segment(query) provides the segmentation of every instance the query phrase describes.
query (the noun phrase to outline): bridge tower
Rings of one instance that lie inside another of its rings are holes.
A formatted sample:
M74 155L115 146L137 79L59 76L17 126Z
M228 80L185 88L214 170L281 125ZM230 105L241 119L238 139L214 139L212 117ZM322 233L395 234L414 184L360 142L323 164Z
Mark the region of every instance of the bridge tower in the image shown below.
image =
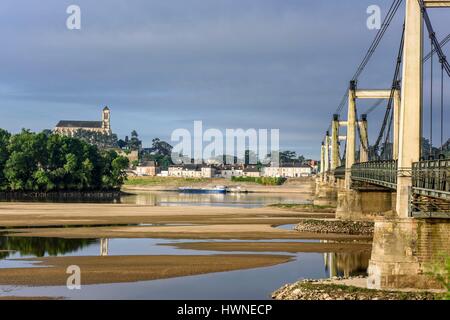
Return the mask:
M401 99L398 95L393 98L401 104L399 112L398 123L394 118L394 159L398 157L397 184L394 215L376 221L374 234L373 247L368 272L369 276L368 283L369 288L396 288L407 287L426 288L438 286L426 273L430 264L435 262L441 252L450 253L450 245L448 241L448 235L450 231L450 224L448 219L417 219L410 216L410 193L412 185L412 164L420 160L422 128L423 56L423 14L418 0L406 0L405 35L404 42ZM450 7L450 1L428 0L422 0L426 8Z
M423 77L423 19L420 6L418 0L406 0L405 35L402 78L403 80L401 97L400 120L398 154L398 171L397 188L396 211L398 216L406 219L409 215L409 190L412 185L411 171L413 162L418 162L420 158L422 126L421 126Z
M367 115L363 114L359 123L360 133L361 131L360 152L360 157L359 162L361 163L368 162L369 160L369 153L368 146L369 148L368 133L368 128Z
M332 130L331 147L331 171L334 171L340 164L339 143L339 126L340 128L339 119L339 115L335 114L334 116L333 114Z
M350 84L348 102L347 130L347 142L346 151L345 174L345 190L351 190L351 169L356 160L355 157L356 122L356 82L351 80Z

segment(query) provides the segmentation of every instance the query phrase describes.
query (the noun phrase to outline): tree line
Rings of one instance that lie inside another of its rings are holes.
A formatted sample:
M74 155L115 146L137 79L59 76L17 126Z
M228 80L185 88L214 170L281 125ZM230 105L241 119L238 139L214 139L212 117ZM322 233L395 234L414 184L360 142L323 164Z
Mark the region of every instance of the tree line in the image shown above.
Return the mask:
M34 133L28 130L23 130L18 134L13 135L0 128L0 191L26 192L81 191L118 190L124 182L126 175L124 171L129 165L127 158L120 156L113 150L101 150L96 146L79 139L56 134L52 134L47 131L39 133Z

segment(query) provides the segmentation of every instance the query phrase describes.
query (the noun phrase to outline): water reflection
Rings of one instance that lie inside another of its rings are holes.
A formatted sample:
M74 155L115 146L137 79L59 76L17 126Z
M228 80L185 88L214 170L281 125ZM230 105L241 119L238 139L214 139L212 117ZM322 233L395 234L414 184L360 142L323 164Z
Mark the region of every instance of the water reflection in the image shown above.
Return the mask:
M104 238L100 239L100 256L108 256L108 239L102 239Z
M253 207L260 207L276 203L308 203L308 199L306 195L284 194L263 194L259 193L235 194L189 194L174 192L138 192L122 197L121 199L121 203L128 204L147 205L154 206L184 206L188 205L195 206L231 206L252 208Z
M370 251L363 251L359 252L354 252L332 253L324 253L324 262L325 268L330 278L335 277L348 277L362 275L366 275L367 270L371 253Z
M370 252L360 252L334 253L321 254L317 253L301 253L293 254L293 261L279 265L247 270L241 270L185 277L129 283L84 286L82 292L68 291L66 287L16 287L12 288L0 285L0 297L3 291L10 290L5 295L26 296L61 296L77 299L233 299L270 299L270 293L285 284L294 282L305 278L316 279L337 276L349 276L366 273ZM217 251L200 251L185 249L177 249L174 245L179 242L207 242L215 240L200 240L136 239L101 239L97 240L41 238L0 237L0 250L17 250L13 253L7 252L1 253L3 258L10 257L0 262L0 268L27 268L34 267L16 260L22 256L39 257L51 255L65 256L132 255L198 255L225 254ZM226 254L241 254L253 252L229 252ZM280 252L273 252L271 254L287 254ZM174 244L167 246L163 246L159 244ZM272 242L286 241L279 239ZM240 240L230 240L230 242L237 242ZM263 252L253 253L254 254L265 254ZM296 240L308 242L308 240Z
M62 199L25 199L20 202L37 202L60 203L115 203L154 206L215 206L242 207L246 208L261 207L271 204L283 203L284 204L305 204L310 203L309 196L305 194L273 193L239 193L217 194L190 194L175 192L155 192L138 191L120 196L120 199L107 199L103 200L97 199L72 199L68 200ZM16 200L8 199L0 199L0 202L4 201L9 202L13 202Z
M97 240L85 239L72 239L50 238L22 237L16 237L0 236L0 259L4 259L9 257L17 252L22 256L31 256L36 257L53 256L64 255L78 251L92 244L97 242Z

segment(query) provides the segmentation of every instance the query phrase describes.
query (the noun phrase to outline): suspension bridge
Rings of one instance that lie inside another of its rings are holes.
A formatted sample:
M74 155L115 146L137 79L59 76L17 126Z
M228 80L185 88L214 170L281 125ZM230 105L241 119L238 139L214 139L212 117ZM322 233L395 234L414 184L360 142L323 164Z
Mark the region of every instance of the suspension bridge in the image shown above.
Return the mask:
M316 200L318 204L337 202L337 218L350 220L371 219L376 220L373 248L369 269L369 287L378 288L403 287L427 287L432 286L425 276L427 264L432 263L441 252L450 254L450 174L449 144L444 134L446 122L444 111L445 83L450 76L450 65L445 54L445 46L450 40L450 36L436 34L429 11L434 10L450 9L450 1L424 0L394 0L381 27L354 75L341 101L332 117L321 146L321 170L317 181ZM358 87L358 80L381 42L395 16L401 13L402 3L405 7L403 28L399 34L400 38L396 60L392 61L393 75L391 87L381 90ZM386 105L385 113L375 139L369 139L368 125L376 127L376 123L370 121L370 113ZM430 64L430 101L424 102L424 64ZM359 100L371 100L375 102L367 112L359 116L358 104ZM425 112L429 112L429 145L425 147L423 125ZM426 37L430 42L430 52L424 56L424 44ZM440 133L437 144L434 134L438 127Z

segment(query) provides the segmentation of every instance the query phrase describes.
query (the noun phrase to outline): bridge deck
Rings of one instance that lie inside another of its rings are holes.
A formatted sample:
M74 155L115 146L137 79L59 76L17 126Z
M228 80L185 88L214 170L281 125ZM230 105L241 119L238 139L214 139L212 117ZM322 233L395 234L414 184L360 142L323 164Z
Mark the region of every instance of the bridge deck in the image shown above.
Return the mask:
M396 190L397 184L397 176L401 173L402 175L409 175L412 177L411 200L411 214L415 217L435 217L450 218L450 159L422 161L413 164L412 168L408 170L402 169L400 173L396 160L385 161L375 161L355 164L351 169L351 179L355 182L360 182L382 187L388 190ZM335 170L335 176L338 180L345 178L345 167L340 167Z

